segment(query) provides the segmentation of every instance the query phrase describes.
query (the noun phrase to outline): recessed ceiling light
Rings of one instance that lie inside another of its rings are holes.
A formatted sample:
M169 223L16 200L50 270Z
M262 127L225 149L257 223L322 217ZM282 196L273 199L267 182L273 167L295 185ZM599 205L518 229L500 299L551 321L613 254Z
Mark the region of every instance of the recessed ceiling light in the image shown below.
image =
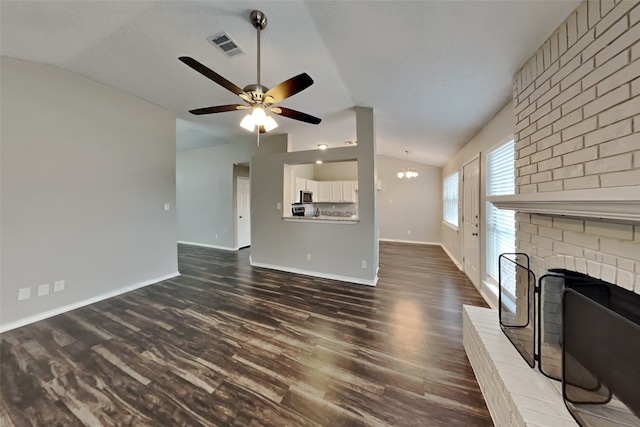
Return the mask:
M316 160L315 164L316 163L317 164L321 164L324 162L321 160Z
M318 148L322 150L324 150L328 148L328 145L326 144L318 144Z

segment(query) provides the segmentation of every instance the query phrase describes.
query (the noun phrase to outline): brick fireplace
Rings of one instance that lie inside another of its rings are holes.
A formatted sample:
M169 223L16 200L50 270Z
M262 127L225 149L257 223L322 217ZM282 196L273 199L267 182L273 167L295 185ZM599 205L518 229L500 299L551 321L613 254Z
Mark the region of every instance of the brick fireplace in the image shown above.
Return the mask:
M488 197L497 207L516 210L516 249L530 256L532 270L538 278L550 269L565 269L586 274L640 294L640 2L595 0L583 2L549 38L514 77L513 88L515 139L516 195ZM504 376L530 376L508 364L502 375L497 367L504 364L502 338L481 326L465 332L465 346L470 356L484 362L471 361L482 388L498 397L486 399L497 425L536 425L536 415L542 417L547 425L573 425L561 408L553 406L554 418L550 420L544 412L547 401L542 395L523 396L525 389L509 390ZM482 325L485 321L476 309L465 312L465 321L476 320ZM528 402L527 418L518 410L516 401ZM540 388L550 393L548 385L537 385L528 389ZM533 375L531 382L547 380ZM482 350L483 342L488 343L489 349ZM487 376L484 387L480 376Z

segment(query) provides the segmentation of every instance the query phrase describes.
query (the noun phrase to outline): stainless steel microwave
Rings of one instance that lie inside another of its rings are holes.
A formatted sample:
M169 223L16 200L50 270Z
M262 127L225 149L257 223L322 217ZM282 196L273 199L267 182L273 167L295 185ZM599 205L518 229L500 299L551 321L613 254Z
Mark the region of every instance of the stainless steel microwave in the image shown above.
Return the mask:
M303 190L301 191L300 192L300 203L313 203L312 191L307 191Z

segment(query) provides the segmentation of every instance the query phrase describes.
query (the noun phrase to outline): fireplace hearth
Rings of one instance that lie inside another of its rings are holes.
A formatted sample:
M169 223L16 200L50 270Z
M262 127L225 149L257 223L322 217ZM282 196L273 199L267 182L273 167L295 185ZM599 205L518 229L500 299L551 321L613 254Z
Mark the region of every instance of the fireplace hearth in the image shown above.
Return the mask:
M580 425L601 427L618 426L640 426L640 296L618 286L578 272L562 269L550 269L536 281L535 276L529 267L529 257L525 254L502 254L499 259L499 321L501 329L532 369L537 362L539 370L548 377L562 382L563 399L568 410Z

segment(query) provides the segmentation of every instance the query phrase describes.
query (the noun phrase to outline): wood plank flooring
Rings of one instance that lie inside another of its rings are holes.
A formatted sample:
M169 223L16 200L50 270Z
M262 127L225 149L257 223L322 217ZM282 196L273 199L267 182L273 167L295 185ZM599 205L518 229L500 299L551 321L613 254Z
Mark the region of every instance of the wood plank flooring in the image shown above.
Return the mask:
M485 305L478 292L438 246L380 242L380 279L377 288L250 267L249 249L233 252L179 245L179 261L181 276L0 335L0 426L328 426L489 426L492 422L462 345L462 304Z

